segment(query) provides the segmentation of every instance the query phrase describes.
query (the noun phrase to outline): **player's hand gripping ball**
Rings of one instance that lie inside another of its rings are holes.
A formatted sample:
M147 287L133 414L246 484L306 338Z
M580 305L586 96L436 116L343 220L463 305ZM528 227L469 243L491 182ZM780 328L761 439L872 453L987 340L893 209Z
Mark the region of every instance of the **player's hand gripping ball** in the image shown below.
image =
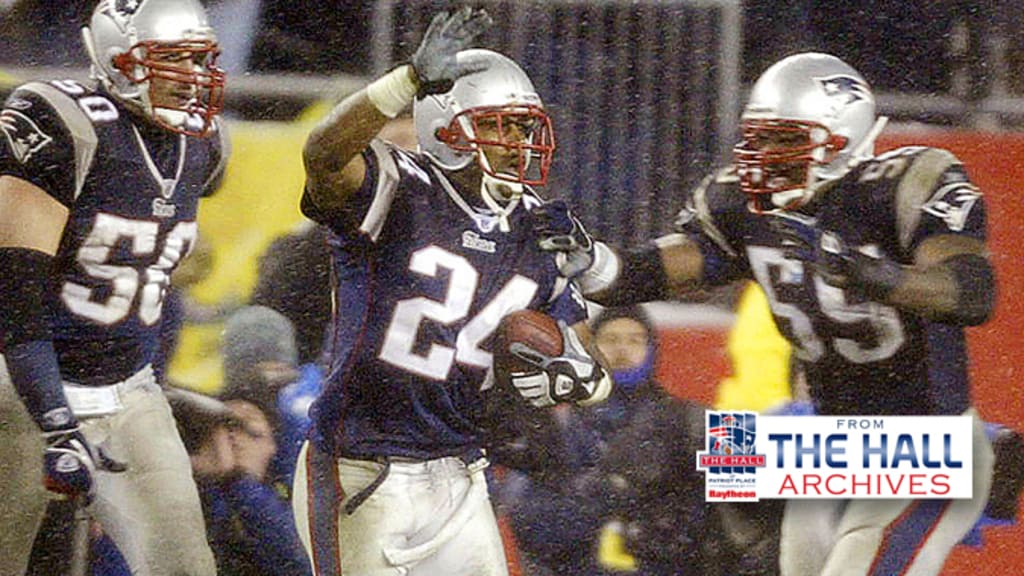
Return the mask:
M530 310L523 310L508 314L499 325L495 366L497 371L507 373L508 378L521 396L537 407L544 407L567 401L586 401L595 395L597 385L603 378L604 372L587 352L571 327L543 313Z

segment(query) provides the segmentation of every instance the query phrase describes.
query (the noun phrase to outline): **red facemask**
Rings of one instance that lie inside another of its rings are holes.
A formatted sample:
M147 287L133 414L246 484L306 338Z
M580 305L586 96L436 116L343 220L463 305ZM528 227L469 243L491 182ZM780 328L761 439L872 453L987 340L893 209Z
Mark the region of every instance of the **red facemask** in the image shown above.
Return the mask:
M226 73L215 64L220 49L214 41L185 41L170 43L146 41L135 45L127 52L116 56L113 61L114 66L135 85L155 79L167 80L191 89L191 98L180 105L155 103L152 81L149 88L149 98L156 112L161 109L185 114L189 121L173 125L155 113L153 118L162 126L172 131L192 136L202 137L208 134L213 124L213 118L222 111ZM183 68L180 64L171 61L176 54L195 62L191 69ZM144 71L142 75L138 75L140 69Z
M772 201L772 194L806 188L813 184L811 170L813 166L831 163L847 143L847 138L833 134L823 125L807 121L764 119L744 120L742 127L742 139L734 148L734 158L740 181L740 189L751 199L750 206L756 213L779 208Z
M465 110L454 116L448 127L438 130L437 137L455 151L476 152L483 155L482 147L500 147L515 154L515 160L510 168L497 170L491 166L491 162L481 160L480 165L484 172L497 179L531 185L542 185L546 183L555 148L554 133L551 120L542 107L532 105L479 107ZM464 122L471 126L472 136L464 129ZM480 134L488 134L487 138Z

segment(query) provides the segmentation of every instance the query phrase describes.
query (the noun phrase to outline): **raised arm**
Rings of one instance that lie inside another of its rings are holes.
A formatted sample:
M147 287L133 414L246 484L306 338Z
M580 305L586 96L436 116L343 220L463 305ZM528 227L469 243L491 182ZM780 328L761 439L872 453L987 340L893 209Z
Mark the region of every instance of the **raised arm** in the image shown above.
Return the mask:
M312 130L304 146L303 156L307 177L307 190L312 200L322 209L335 209L343 206L348 198L361 186L365 177L366 165L361 153L389 120L397 116L415 97L447 91L454 80L477 70L458 64L456 57L458 52L469 47L476 37L487 29L492 21L485 11L465 7L452 14L442 12L436 15L409 63L399 66L343 100Z

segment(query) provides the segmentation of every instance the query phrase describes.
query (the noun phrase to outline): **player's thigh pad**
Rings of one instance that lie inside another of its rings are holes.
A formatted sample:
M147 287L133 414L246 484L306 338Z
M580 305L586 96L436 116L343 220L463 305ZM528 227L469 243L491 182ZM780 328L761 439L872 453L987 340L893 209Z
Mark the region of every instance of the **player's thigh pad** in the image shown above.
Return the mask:
M111 456L127 464L127 471L118 474L100 473L97 479L97 497L91 509L124 555L134 573L161 575L214 576L216 570L213 556L206 539L205 525L197 489L191 473L191 464L178 433L169 405L158 386L154 383L125 393L122 399L125 409L113 415L86 420L83 426L89 441L107 445Z
M21 575L26 567L34 539L46 510L47 496L42 483L42 457L44 446L39 430L24 407L9 377L4 359L0 354L0 486L3 486L4 496L0 501L0 574Z

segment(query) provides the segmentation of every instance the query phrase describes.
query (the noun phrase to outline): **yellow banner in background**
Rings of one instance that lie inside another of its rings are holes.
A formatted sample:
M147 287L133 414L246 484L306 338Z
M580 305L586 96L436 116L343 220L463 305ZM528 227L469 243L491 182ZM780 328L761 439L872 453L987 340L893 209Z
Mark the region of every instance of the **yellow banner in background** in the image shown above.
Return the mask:
M304 219L299 210L299 203L304 183L301 149L313 124L309 117L317 118L324 108L317 106L316 113L292 123L227 121L232 150L223 185L213 197L201 201L198 218L201 237L212 249L212 268L207 276L187 290L195 304L212 309L228 310L247 301L255 285L258 258L276 237L293 229ZM180 333L178 347L168 369L169 378L176 384L207 393L216 393L222 384L220 346L223 317L207 323L185 325Z

